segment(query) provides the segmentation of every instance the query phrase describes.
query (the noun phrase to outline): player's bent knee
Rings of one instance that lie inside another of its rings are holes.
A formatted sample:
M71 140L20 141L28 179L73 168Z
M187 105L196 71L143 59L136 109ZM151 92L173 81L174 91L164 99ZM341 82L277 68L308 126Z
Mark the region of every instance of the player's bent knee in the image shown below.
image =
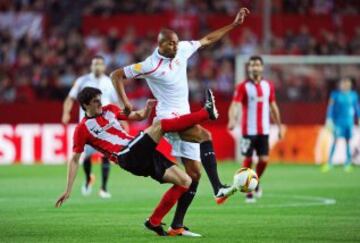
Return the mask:
M212 139L211 133L206 129L202 128L201 135L203 141L211 141Z
M180 179L180 185L184 187L188 187L186 188L190 187L190 186L192 182L192 178L186 174L184 172L184 174Z
M188 174L191 178L193 181L199 182L201 178L201 172L199 171L191 171L189 172L188 173Z
M161 121L155 121L152 125L152 126L156 132L161 133L159 134L163 134L165 133L162 128L161 123Z
M161 123L158 121L157 121L153 123L150 127L145 130L145 133L154 134L152 135L162 136L164 133L161 128Z

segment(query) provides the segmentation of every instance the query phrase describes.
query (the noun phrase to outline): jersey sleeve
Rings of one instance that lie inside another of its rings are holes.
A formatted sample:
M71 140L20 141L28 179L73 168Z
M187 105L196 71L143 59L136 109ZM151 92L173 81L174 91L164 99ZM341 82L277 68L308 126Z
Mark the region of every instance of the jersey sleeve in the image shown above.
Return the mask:
M201 45L200 41L180 41L178 45L179 51L183 54L185 58L190 58L193 54L195 52L201 47Z
M128 115L127 117L119 107L115 105L110 104L104 107L105 112L107 110L108 110L115 114L116 119L121 120L128 120Z
M233 98L233 102L242 103L244 98L245 91L245 87L243 83L242 83L238 85L235 90Z
M70 98L77 99L77 97L79 93L81 90L82 83L82 79L80 78L78 78L75 82L68 94Z
M147 58L147 59L141 62L140 62L126 66L123 68L125 76L129 79L132 78L143 78L144 75L150 70L151 70L151 63L150 58Z
M273 82L269 82L270 86L270 94L269 99L270 103L275 102L276 100L276 96L275 87Z
M76 153L81 153L84 151L84 147L86 143L87 139L87 134L83 127L80 125L78 125L75 130L73 137L73 152Z

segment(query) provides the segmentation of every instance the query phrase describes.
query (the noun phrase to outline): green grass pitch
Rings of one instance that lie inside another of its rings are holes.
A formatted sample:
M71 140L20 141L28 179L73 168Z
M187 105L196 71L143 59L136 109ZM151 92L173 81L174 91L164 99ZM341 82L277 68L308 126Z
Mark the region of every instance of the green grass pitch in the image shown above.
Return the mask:
M116 166L112 166L109 185L113 198L109 200L100 199L97 195L100 178L99 166L93 166L97 179L93 194L87 198L81 197L80 188L84 176L80 168L72 196L60 209L53 208L57 198L65 188L66 166L0 166L0 242L186 242L329 242L360 242L360 168L356 167L354 173L344 173L340 167L326 174L320 173L319 167L295 165L270 165L263 178L264 197L253 205L245 205L243 194L237 193L224 205L220 206L215 205L207 177L204 172L197 196L186 217L186 225L196 232L203 234L202 239L192 239L181 237L170 238L170 237L161 238L144 229L143 223L169 185L160 185L148 178L134 177ZM238 165L229 163L218 166L224 181L230 182ZM164 220L168 225L171 221L173 211Z

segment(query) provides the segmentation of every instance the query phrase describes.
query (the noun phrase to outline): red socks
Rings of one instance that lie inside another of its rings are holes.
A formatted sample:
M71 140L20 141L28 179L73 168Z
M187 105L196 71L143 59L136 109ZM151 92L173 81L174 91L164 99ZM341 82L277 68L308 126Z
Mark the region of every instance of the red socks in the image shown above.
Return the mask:
M188 188L180 186L174 185L166 192L158 205L155 209L153 213L150 217L149 219L151 224L155 226L160 225L161 222L164 217L171 209L176 203L181 196L188 190Z
M204 108L200 109L202 110L188 114L177 117L176 118L166 119L161 120L161 126L163 131L166 132L176 132L181 131L200 123L205 121L209 119L208 111Z
M250 157L246 157L244 161L243 162L243 167L247 168L251 168L252 166L252 158Z
M264 172L267 165L267 161L264 161L260 160L257 165L256 168L256 172L259 178L260 178L263 173Z

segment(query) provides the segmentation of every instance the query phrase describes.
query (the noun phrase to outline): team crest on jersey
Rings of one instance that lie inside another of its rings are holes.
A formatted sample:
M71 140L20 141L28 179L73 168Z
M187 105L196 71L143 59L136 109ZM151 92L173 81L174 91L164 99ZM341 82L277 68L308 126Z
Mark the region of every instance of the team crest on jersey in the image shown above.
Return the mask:
M102 127L94 127L89 130L92 132L97 136L103 132L107 130L113 126L115 122L113 121L109 122L106 126Z

